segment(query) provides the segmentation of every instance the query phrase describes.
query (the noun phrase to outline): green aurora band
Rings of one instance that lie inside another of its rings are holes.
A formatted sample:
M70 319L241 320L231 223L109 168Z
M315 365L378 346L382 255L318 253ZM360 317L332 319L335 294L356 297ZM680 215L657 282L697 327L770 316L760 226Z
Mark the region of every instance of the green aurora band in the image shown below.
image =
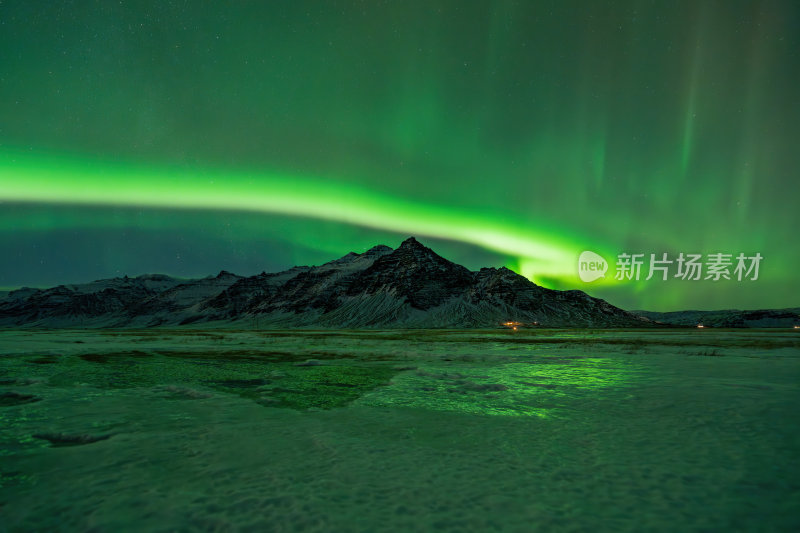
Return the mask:
M264 212L312 217L368 227L448 239L476 245L515 258L520 273L539 283L550 278L577 285L576 259L582 250L579 244L563 237L538 233L499 219L442 206L433 206L383 195L354 186L347 186L332 180L283 174L205 171L200 180L196 174L155 169L143 166L114 164L99 166L95 163L63 159L25 158L24 154L0 154L0 200L15 202L219 210Z

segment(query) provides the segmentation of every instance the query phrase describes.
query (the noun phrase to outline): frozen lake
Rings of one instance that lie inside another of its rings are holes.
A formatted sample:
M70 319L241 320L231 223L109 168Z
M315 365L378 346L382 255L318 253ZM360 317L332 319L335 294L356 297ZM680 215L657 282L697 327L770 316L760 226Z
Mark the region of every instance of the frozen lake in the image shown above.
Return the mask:
M630 331L547 330L535 331L238 331L153 329L108 331L0 330L0 530L163 531L584 531L799 531L800 527L800 336L796 331L708 330Z

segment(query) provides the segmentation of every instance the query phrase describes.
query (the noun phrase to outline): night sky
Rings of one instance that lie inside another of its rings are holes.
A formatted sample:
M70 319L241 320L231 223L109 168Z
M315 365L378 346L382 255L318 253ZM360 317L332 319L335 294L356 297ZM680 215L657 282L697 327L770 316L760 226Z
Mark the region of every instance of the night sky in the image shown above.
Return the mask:
M195 278L227 269L243 275L284 269L296 264L318 264L380 243L395 247L410 234L449 259L471 268L506 266L550 288L579 288L625 308L658 310L786 307L800 305L800 223L800 3L793 1L690 1L370 2L286 2L0 2L0 287L41 286L155 272ZM595 251L613 263L618 253L759 253L764 257L757 281L579 281L576 260L583 250Z

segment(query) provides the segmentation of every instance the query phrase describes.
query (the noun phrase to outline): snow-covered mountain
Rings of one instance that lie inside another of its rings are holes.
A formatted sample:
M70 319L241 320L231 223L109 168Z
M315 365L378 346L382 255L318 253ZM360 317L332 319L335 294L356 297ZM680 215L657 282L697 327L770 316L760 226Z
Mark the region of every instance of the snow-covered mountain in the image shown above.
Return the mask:
M555 327L631 327L652 325L650 321L615 307L580 291L558 291L543 288L506 268L485 268L474 272L441 257L411 237L395 249L380 245L360 254L352 253L319 266L298 266L282 272L243 277L223 271L218 276L191 280L180 280L160 275L117 278L80 285L66 285L42 290L25 288L11 292L0 301L0 326L83 327L143 327L167 325L205 324L209 326L236 325L241 327L422 328L452 327L457 328L497 327L508 322Z
M680 326L693 326L702 325L706 327L737 328L793 328L800 325L800 308L787 308L785 309L738 310L701 311L695 310L668 312L634 311L634 313L648 318L659 323Z

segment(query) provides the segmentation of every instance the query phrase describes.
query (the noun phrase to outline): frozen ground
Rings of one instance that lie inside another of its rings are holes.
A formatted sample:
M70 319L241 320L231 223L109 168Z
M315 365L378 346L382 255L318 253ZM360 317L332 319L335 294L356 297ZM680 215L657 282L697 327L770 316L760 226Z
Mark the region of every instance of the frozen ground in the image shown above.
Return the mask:
M800 531L800 337L795 331L431 331L336 332L0 330L0 531L232 531Z

